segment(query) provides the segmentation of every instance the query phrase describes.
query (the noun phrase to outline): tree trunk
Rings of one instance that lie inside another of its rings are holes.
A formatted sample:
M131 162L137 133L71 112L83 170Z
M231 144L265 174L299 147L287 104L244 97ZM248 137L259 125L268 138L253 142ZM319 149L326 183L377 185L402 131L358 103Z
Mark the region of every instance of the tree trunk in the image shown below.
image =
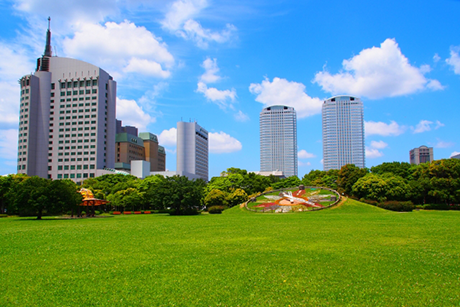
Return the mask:
M42 218L42 209L38 209L37 220L41 220Z

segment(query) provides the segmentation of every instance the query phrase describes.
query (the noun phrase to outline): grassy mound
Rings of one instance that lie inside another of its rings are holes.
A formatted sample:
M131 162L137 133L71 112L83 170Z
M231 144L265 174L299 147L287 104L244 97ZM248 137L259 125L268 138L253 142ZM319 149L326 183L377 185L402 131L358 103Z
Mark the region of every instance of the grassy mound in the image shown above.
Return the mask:
M234 306L395 306L408 305L451 306L460 304L458 285L460 278L460 246L453 234L460 233L460 212L426 212L395 213L350 200L335 209L299 214L255 214L236 207L217 215L183 216L149 215L118 216L110 219L50 220L37 221L32 219L0 218L0 284L0 306L80 306L84 305L117 306L121 305L138 306L165 305L215 306L219 305Z

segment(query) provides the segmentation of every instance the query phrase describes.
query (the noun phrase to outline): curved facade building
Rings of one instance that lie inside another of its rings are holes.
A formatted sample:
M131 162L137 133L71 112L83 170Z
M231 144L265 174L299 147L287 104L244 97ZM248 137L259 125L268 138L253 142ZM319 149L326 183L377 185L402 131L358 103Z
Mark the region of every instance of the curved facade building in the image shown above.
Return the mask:
M285 177L297 176L298 172L297 143L297 132L296 113L293 107L274 105L263 109L260 114L260 171L265 172L282 171Z
M76 59L57 57L52 57L50 44L51 34L48 29L46 46L44 55L37 60L37 68L35 73L23 77L19 80L21 91L18 150L18 173L53 179L63 179L67 178L77 181L96 176L96 171L106 168L113 168L115 159L115 134L116 83L108 73L99 67Z
M349 164L353 164L358 167L365 168L365 154L364 131L363 108L362 102L359 98L351 96L335 96L324 101L322 108L322 129L323 151L323 166L325 171L332 169L339 169L344 165Z

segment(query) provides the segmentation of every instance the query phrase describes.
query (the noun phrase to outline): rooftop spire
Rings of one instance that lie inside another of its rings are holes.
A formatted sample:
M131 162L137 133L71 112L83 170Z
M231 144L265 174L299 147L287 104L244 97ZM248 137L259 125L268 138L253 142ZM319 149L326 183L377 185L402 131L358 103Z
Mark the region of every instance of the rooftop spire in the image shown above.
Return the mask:
M52 56L51 45L51 37L50 26L50 22L51 18L49 16L48 18L48 28L46 38L46 43L44 55L45 56L51 57Z

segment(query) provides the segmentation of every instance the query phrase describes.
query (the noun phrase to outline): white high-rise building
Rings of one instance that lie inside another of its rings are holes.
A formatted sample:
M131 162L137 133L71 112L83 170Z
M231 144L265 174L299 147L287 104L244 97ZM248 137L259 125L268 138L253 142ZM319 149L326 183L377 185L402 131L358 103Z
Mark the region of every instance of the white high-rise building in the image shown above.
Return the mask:
M363 105L360 98L349 96L335 96L324 101L322 108L322 128L323 150L323 166L325 171L332 169L339 169L344 165L349 164L353 164L358 167L365 168L365 153L364 132Z
M114 167L115 155L115 133L116 83L110 75L100 68L88 63L74 59L51 56L51 34L48 28L44 55L37 60L37 68L34 73L23 77L19 80L21 91L19 127L18 160L18 173L54 179L68 178L77 181L96 176L98 170Z
M296 113L293 107L275 105L263 109L260 114L260 171L265 172L282 171L285 177L297 176L298 172L297 143L297 130Z
M188 174L194 174L206 181L208 181L208 132L195 122L181 122L183 121L177 123L177 147L176 162L177 174L188 176Z

